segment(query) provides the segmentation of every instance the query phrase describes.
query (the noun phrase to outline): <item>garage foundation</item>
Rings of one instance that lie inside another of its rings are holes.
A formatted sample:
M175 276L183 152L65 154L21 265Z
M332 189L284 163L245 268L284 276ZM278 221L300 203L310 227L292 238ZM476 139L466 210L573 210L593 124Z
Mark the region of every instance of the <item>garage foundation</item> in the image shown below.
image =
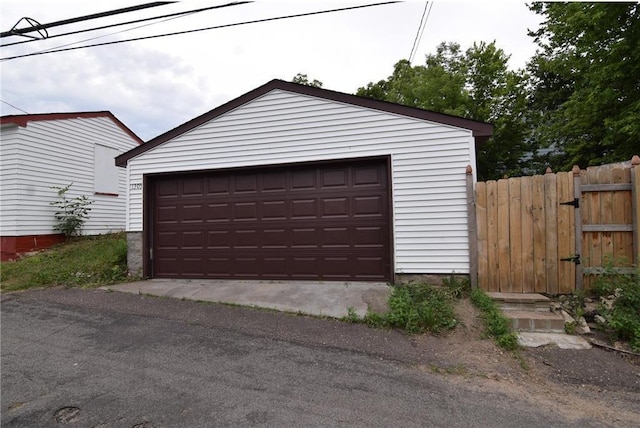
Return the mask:
M126 232L127 242L127 266L129 275L134 276L141 277L143 273L143 232Z

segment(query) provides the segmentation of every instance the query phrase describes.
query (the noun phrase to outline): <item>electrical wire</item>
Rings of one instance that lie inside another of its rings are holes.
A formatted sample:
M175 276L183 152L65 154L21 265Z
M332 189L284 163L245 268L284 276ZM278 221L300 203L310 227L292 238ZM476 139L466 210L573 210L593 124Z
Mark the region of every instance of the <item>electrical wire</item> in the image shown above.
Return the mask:
M337 12L364 8L383 5L398 3L400 0L389 1L334 9L296 14L284 16L254 20L197 29L162 34L108 42L94 44L90 45L39 52L8 57L0 58L0 61L4 61L21 58L60 52L82 49L93 47L110 45L135 41L151 39L170 36L186 34L215 29L225 28L243 25L259 23L308 16Z
M409 63L412 63L423 35L433 4L433 0L432 2L427 1L424 8L423 12L418 29L416 33L411 51L409 57Z
M45 24L39 24L34 26L22 28L13 28L8 31L0 33L0 38L25 34L31 32L54 27L66 25L73 23L85 21L135 11L174 3L174 1L158 1L156 2L150 3L124 8L77 17Z
M119 23L112 24L64 33L50 36L46 40L54 38L94 31L143 22L159 19L174 17L176 18L208 10L244 4L252 3L254 1L240 1L226 4L197 9L152 17ZM24 40L0 45L0 47L5 47L27 43L36 42L43 39L32 40ZM76 43L93 40L98 38L120 33L128 30L107 34L106 35L75 42ZM70 45L59 46L55 48L62 47L69 46ZM135 29L145 27L143 26L133 28ZM167 20L159 21L160 22L164 22Z
M0 102L1 102L8 105L13 108L26 114L30 114L28 112L12 104L1 99L0 98Z
M191 11L188 11L167 15L168 17L159 21L134 27L111 33L86 39L81 40L63 45L42 50L36 53L45 53L49 51L52 51L74 45L110 36L127 32L172 20L191 15L206 10L251 3L253 1L244 1L242 2L236 2L223 5L205 8ZM140 21L146 21L150 19L159 19L163 16L146 19Z

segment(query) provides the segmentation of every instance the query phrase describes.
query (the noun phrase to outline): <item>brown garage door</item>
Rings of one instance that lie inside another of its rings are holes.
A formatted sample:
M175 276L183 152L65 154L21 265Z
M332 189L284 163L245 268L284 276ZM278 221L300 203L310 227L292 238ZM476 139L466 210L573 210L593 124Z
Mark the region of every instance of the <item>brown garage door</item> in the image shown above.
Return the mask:
M152 277L175 278L290 279L313 280L390 280L390 260L389 198L386 159L336 164L313 165L165 176L155 177L150 181L152 201L151 211L153 260Z

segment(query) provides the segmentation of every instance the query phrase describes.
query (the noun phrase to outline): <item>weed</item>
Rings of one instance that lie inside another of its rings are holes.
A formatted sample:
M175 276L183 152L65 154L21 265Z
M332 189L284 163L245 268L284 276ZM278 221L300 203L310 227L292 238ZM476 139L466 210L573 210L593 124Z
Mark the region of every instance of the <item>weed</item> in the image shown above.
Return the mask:
M564 329L566 334L574 335L576 332L577 323L574 321L570 322L565 322L565 324Z
M363 320L368 326L380 328L400 328L410 333L422 333L428 331L436 333L452 329L458 324L452 303L453 295L461 295L462 285L456 284L456 288L450 287L440 287L417 282L413 282L396 287L389 298L389 311L384 314L368 313Z
M433 364L428 366L432 373L443 374L454 375L458 375L463 376L468 374L468 369L463 365L459 365L443 367Z
M341 318L342 322L358 323L361 321L360 317L357 315L353 307L348 307L347 310L347 315Z
M604 273L596 280L592 290L597 295L602 296L613 295L617 296L612 307L601 305L600 309L603 315L607 320L608 325L613 331L616 336L620 339L629 341L631 349L636 352L640 352L640 268L634 274L618 274L614 270L611 263L607 263Z
M50 203L50 205L57 207L58 211L55 212L54 216L57 223L54 227L54 230L61 232L67 237L78 236L80 233L84 224L88 217L88 212L92 209L88 206L95 202L83 195L72 199L67 197L66 193L71 187L73 183L63 187L51 187L57 190L57 194L61 199Z
M516 333L512 331L509 321L502 313L494 301L480 289L474 289L470 295L472 303L481 310L487 336L494 338L497 345L506 350L515 350L519 348Z

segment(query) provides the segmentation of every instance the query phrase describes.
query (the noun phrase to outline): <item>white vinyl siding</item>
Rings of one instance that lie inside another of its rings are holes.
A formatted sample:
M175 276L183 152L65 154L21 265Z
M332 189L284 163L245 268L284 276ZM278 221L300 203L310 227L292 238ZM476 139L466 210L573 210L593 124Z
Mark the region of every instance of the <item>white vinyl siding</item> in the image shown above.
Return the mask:
M17 172L18 168L18 149L19 145L18 134L19 128L15 125L2 125L0 132L0 231L0 235L4 236L8 236L16 230L16 222L18 215L18 201L15 196L18 192Z
M142 183L145 174L254 166L391 155L394 254L396 273L467 273L469 269L466 206L466 165L475 165L474 142L471 131L446 125L280 90L274 90L268 93L127 161L131 185ZM142 189L130 191L127 231L142 231Z
M2 236L21 236L53 233L55 207L50 204L58 198L54 187L63 187L73 183L67 195L72 198L85 195L94 201L83 230L83 234L98 234L121 230L125 228L126 192L126 171L117 168L117 196L94 195L94 146L99 145L112 148L118 155L136 146L138 142L107 117L28 121L26 127L16 127L16 134L12 140L16 153L16 169L11 175L15 185L3 197L2 211L3 225ZM2 132L2 145L5 145L5 128ZM5 180L3 175L3 194Z

